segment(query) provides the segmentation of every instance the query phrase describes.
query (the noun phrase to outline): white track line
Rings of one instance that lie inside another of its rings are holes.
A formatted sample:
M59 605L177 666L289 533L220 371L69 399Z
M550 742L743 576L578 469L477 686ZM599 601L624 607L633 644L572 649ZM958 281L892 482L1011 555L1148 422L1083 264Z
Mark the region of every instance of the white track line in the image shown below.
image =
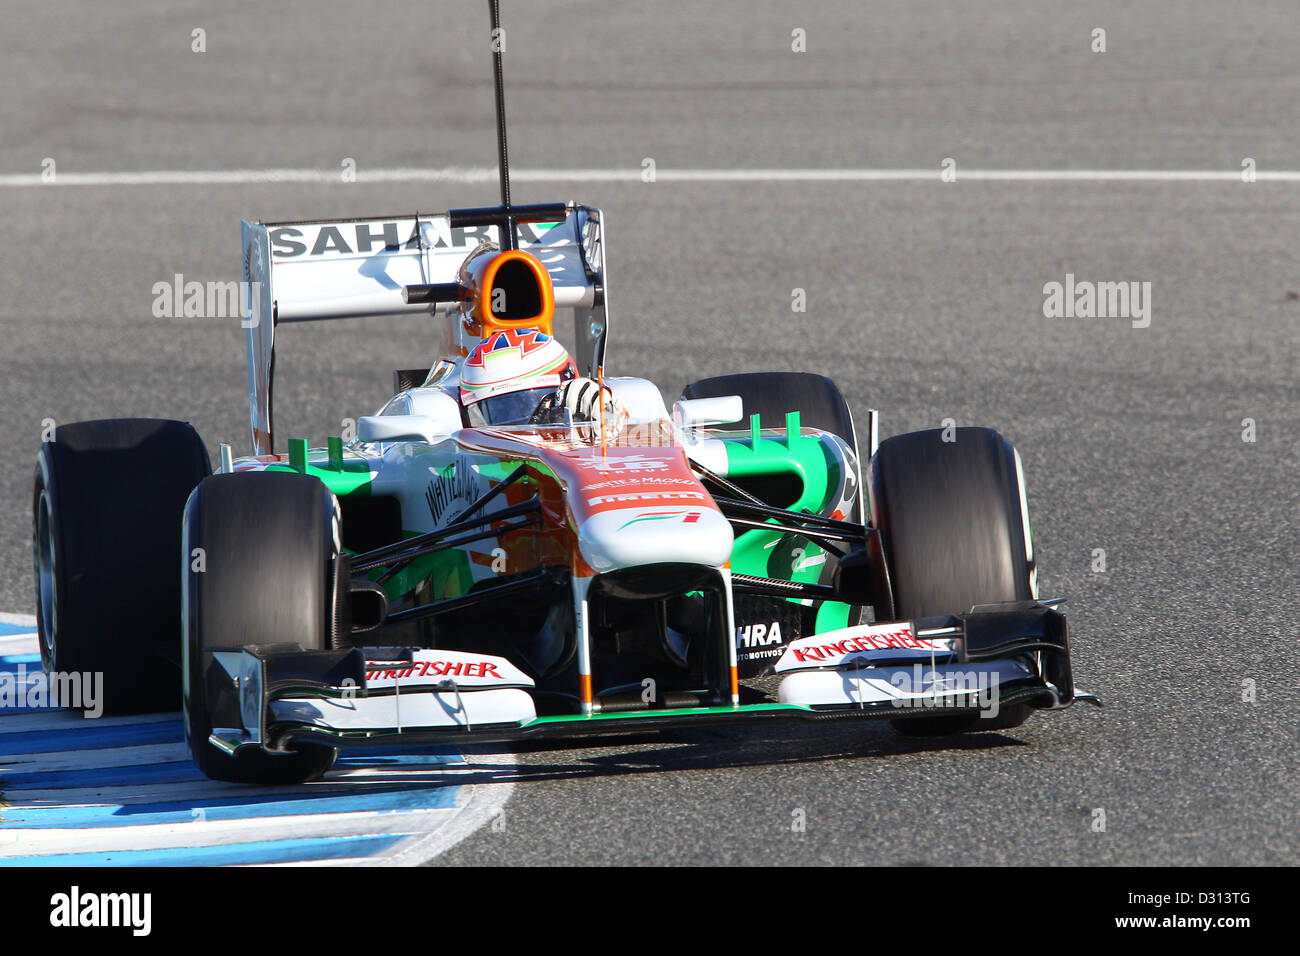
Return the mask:
M482 827L507 824L504 809L514 787L511 777L517 762L515 754L503 751L495 754L475 754L468 758L470 772L479 772L495 768L501 777L501 781L488 784L462 784L462 794L468 789L469 795L458 807L458 812L432 832L418 834L396 845L386 855L366 860L364 866L416 866L442 854Z
M183 762L190 761L188 746L183 742L150 744L88 750L6 755L0 755L0 774L7 770L11 772L61 772Z
M252 184L345 184L340 169L283 168L279 169L185 170L61 173L48 183L40 173L0 174L0 187L89 186L247 185ZM728 183L941 181L941 170L936 168L756 169L657 169L655 182L713 182ZM1085 169L966 169L956 168L956 182L973 181L1044 182L1241 182L1241 170ZM357 169L355 183L434 183L467 184L496 182L496 167ZM614 182L643 184L641 167L620 168L556 169L514 169L511 174L514 182ZM1300 182L1300 170L1258 170L1255 175L1257 182Z

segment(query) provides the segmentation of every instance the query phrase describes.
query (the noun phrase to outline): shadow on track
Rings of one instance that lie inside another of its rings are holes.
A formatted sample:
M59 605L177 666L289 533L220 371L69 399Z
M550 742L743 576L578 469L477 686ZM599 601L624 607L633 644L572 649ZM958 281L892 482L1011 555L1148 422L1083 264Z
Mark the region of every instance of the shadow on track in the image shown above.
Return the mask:
M806 764L837 760L898 757L941 751L977 751L1026 746L1026 742L1004 733L990 732L919 739L900 736L882 723L860 723L836 726L793 726L757 729L721 728L674 730L604 738L600 740L542 741L515 744L514 751L527 759L501 772L479 763L479 755L487 756L491 751L472 747L461 748L469 766L462 781L483 786L508 779L516 783L608 777L628 774L748 768Z

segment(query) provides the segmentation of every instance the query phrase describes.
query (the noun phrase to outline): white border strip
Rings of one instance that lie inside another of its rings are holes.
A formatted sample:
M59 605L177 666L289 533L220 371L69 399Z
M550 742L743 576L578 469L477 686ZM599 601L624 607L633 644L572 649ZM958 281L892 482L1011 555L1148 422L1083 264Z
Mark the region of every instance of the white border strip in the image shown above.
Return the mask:
M430 861L450 849L475 832L500 820L505 825L504 808L514 788L511 778L517 761L514 753L503 751L496 753L473 753L463 754L469 774L489 769L499 771L502 780L489 784L459 784L463 792L468 790L469 796L448 821L429 833L415 835L392 848L388 853L367 859L360 865L373 866L414 866Z
M61 173L48 183L40 173L0 174L0 187L78 186L242 185L257 184L344 184L341 169L285 169L173 170ZM835 182L943 181L939 168L853 169L659 169L655 172L655 182ZM1242 182L1242 170L1082 169L958 169L954 181L1059 182ZM497 182L497 167L448 167L444 168L394 168L362 169L355 171L355 183L434 183L467 184ZM510 175L515 182L613 182L642 183L642 170L637 168L545 169L514 169ZM1257 171L1254 175L1257 182L1300 182L1300 170Z

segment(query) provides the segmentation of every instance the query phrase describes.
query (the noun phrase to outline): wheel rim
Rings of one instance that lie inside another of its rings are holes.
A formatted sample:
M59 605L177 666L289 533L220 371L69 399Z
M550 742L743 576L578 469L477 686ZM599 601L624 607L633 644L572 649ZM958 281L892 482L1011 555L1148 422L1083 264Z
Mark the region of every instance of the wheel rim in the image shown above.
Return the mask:
M39 624L41 641L52 666L54 661L56 621L55 578L56 563L50 525L50 504L48 494L43 491L40 497L37 510L35 553L35 572L40 615Z

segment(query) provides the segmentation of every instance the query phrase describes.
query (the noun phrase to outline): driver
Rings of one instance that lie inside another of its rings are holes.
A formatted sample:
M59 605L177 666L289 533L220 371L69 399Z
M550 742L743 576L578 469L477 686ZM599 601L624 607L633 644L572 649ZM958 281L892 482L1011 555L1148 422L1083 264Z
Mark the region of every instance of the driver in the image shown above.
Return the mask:
M599 421L601 412L596 399L603 389L593 380L579 376L576 364L556 339L537 329L511 329L492 333L473 349L461 368L459 395L466 422L470 427L524 424L563 424L566 410L572 421ZM604 389L607 416L615 423L622 422L623 410L606 385Z

